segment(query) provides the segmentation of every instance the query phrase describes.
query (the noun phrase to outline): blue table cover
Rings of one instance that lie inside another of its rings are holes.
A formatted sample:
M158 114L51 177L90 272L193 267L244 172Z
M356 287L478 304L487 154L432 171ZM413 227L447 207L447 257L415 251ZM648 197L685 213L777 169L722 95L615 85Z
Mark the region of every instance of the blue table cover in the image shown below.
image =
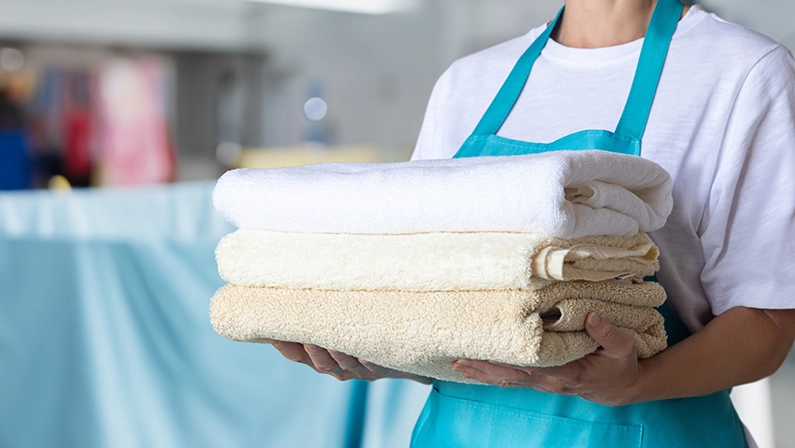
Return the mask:
M376 447L407 446L411 429L428 388L400 381L342 383L282 359L272 347L229 342L212 331L208 316L209 299L221 283L212 252L220 237L234 229L219 218L211 205L212 182L130 189L91 190L62 193L48 191L0 193L0 447L115 447Z

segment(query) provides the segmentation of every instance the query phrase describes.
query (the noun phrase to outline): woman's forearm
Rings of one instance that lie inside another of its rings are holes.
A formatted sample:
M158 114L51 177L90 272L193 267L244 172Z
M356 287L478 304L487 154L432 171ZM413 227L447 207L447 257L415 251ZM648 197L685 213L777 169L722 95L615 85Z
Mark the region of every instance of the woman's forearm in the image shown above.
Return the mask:
M634 402L707 395L736 386L756 381L772 374L779 368L789 352L795 339L795 310L764 310L736 307L713 319L703 330L654 357L640 362L640 377L629 401Z

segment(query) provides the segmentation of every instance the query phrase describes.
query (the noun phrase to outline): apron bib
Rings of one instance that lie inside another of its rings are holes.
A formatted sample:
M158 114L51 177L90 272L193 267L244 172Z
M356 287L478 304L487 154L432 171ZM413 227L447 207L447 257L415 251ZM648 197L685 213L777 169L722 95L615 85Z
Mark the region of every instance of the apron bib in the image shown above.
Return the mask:
M554 448L561 447L642 447L646 448L697 447L743 448L748 446L743 426L726 391L703 397L675 399L613 407L593 403L578 397L550 394L528 389L504 389L492 386L476 386L435 380L431 393L414 430L411 446L415 448L516 447ZM532 68L560 18L563 10L521 57L476 128L454 157L522 155L561 150L601 150L640 156L642 138L671 41L684 7L678 0L658 0L644 41L635 76L625 108L615 131L583 130L550 143L535 143L507 139L496 135L511 111L524 88ZM666 303L658 309L664 316L670 346L691 335Z

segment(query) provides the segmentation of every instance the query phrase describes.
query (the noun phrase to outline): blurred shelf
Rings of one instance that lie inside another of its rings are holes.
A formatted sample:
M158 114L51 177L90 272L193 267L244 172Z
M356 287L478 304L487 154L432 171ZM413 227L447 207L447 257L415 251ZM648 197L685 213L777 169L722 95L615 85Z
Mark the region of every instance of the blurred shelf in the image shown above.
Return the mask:
M348 147L314 148L307 147L291 148L274 148L246 149L242 151L237 163L238 168L273 168L299 166L322 163L343 162L376 162L380 161L378 149L367 146L354 146Z

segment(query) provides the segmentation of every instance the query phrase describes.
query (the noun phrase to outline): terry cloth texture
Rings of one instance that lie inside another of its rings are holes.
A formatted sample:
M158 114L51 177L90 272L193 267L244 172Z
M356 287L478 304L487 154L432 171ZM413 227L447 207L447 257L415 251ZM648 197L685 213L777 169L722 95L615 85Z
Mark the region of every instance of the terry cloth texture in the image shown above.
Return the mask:
M338 163L265 170L243 169L228 172L219 179L214 194L214 205L221 215L236 227L294 232L393 234L436 232L476 232L499 231L537 233L565 239L604 235L629 237L661 228L672 209L672 186L669 174L658 165L643 158L601 151L557 151L534 155L415 161L398 163Z
M556 366L578 359L596 350L599 346L581 328L580 320L590 311L597 311L635 334L641 359L652 356L667 347L662 316L649 308L663 303L666 297L663 289L657 283L637 283L616 281L596 282L575 281L554 283L540 290L419 292L397 291L339 291L259 287L225 286L216 293L211 302L211 319L216 332L232 340L254 342L270 339L312 344L349 354L390 368L443 380L466 382L461 376L451 369L451 363L458 358L480 359L525 366ZM547 317L547 329L558 327L569 331L546 330L543 316Z
M243 229L224 237L215 252L221 278L234 285L343 290L384 290L429 291L537 289L556 281L588 280L602 281L620 277L643 278L654 274L658 268L659 250L645 233L630 238L614 237L590 237L574 240L563 240L532 234L506 233L439 233L396 235L362 235L276 232L263 230Z

